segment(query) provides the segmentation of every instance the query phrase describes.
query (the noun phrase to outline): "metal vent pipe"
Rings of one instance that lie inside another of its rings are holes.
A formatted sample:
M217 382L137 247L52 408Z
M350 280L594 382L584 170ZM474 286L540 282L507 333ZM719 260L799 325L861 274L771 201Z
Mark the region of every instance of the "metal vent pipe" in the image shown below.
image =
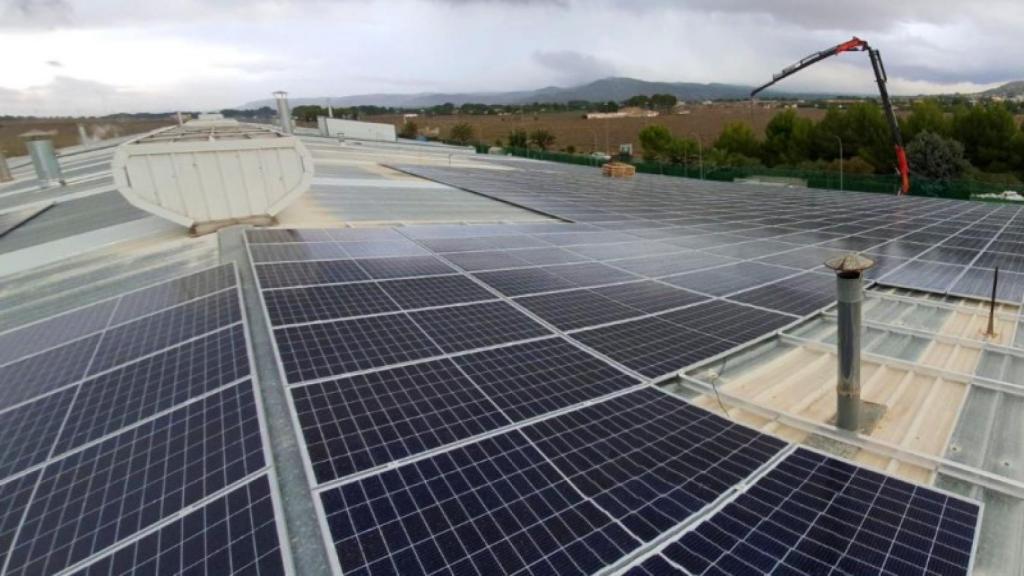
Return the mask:
M831 259L825 264L837 273L837 338L838 360L837 387L837 406L836 427L855 432L860 429L861 388L860 384L862 313L863 288L862 281L863 272L873 266L874 261L856 254Z
M52 139L54 132L31 131L21 135L30 155L40 184L44 187L59 185L64 185L60 166L56 156Z
M272 94L276 99L281 131L287 134L292 134L293 130L290 113L290 109L287 96L287 92L283 91L277 91Z
M6 157L2 151L0 151L0 183L7 182L13 180L13 177L7 163Z

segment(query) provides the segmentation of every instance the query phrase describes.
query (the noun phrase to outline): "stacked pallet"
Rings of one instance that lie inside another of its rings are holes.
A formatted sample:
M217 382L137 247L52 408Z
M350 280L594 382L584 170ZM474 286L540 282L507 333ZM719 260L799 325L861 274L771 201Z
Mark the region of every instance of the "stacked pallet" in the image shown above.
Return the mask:
M631 164L620 162L610 162L602 165L602 174L607 177L622 178L628 178L634 176L636 171L635 167Z

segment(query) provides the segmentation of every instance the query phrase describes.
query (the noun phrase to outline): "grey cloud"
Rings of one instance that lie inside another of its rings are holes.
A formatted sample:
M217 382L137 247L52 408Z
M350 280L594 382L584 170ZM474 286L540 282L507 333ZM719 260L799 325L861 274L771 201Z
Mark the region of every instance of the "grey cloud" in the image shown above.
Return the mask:
M617 74L617 69L615 65L605 60L593 56L570 50L562 50L558 51L538 51L533 53L532 57L535 62L554 74L556 78L556 82L562 85L574 85Z

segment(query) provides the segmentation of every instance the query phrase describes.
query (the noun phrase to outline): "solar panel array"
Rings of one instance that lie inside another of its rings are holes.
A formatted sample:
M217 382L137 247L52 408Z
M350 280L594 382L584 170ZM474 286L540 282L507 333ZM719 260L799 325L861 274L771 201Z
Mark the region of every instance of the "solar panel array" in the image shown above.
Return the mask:
M285 574L288 561L275 513L275 487L267 450L258 393L254 383L236 272L232 263L135 291L0 334L0 574L105 574L150 573Z
M655 380L769 334L828 304L833 278L801 268L755 262L765 251L740 248L719 254L586 225L552 223L522 225L422 226L375 231L375 241L359 237L371 230L249 230L249 248L315 244L326 246L260 251L293 261L252 260L257 279L327 543L337 570L347 574L465 573L582 574L626 567L656 544L739 494L743 485L788 460L791 446L694 406L651 385ZM765 286L779 288L787 297L773 300ZM647 562L679 568L661 555ZM970 556L973 540L956 548ZM334 259L308 260L305 255L327 255Z
M628 180L609 180L593 170L568 167L534 170L453 169L443 167L409 166L400 168L413 174L561 218L576 225L572 235L582 245L584 237L628 243L632 239L641 255L646 246L641 240L699 250L702 254L803 269L817 268L827 257L856 250L880 261L878 269L868 275L883 284L944 294L987 299L991 294L994 267L1000 268L998 299L1020 305L1024 295L1024 214L1016 206L914 197L805 189L787 189L640 175ZM681 272L688 265L685 260L637 259L631 263L618 262L620 268L644 272ZM617 250L608 257L618 258L626 252Z

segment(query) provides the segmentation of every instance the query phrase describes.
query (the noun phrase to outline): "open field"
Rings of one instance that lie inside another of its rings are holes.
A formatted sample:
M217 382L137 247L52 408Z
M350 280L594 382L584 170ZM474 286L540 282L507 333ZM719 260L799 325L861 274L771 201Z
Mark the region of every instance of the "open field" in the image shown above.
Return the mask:
M0 119L0 149L9 157L27 154L19 134L32 130L56 130L57 134L54 139L54 145L58 148L80 144L77 124L82 123L91 137L105 139L145 132L174 123L172 119L150 120L51 119Z
M653 118L623 118L586 120L579 112L555 113L534 115L492 116L458 115L448 116L421 117L414 119L421 131L438 127L443 138L453 124L467 122L473 126L476 138L486 143L493 143L497 139L507 140L508 133L518 128L528 132L540 128L550 130L556 137L554 148L560 150L571 145L579 152L603 151L616 152L620 143L633 143L638 150L637 133L650 123L664 125L679 137L698 135L706 146L715 141L726 122L743 121L752 125L756 133L761 134L772 117L783 110L779 108L752 108L745 104L732 106L697 106L688 115L664 115ZM818 121L825 115L824 109L799 108L797 114ZM369 121L388 122L400 126L404 120L399 116L390 115L364 118Z

